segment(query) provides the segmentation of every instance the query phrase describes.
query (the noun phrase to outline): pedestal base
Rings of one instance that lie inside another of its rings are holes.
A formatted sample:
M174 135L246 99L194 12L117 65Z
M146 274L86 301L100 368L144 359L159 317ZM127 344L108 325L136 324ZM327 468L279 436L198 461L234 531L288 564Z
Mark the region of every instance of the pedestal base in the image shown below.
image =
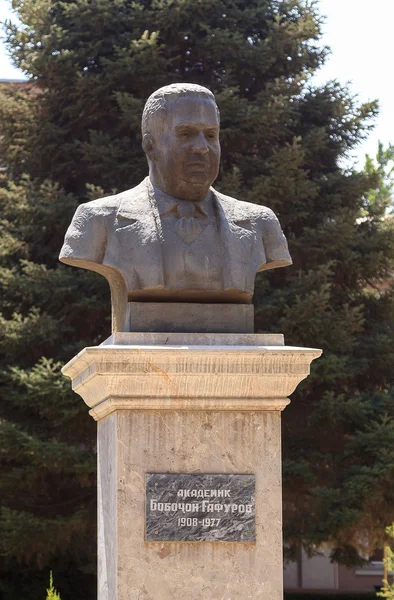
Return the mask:
M199 334L181 339L178 334L122 334L110 339L111 344L85 349L62 370L72 378L74 388L91 408L91 413L98 422L99 600L176 600L194 598L201 600L232 600L245 599L282 600L282 561L280 412L289 402L287 397L308 374L310 362L321 354L320 350L284 346L282 337L251 335L235 336L218 335L215 343L214 334ZM256 477L256 542L145 542L145 477L147 473L249 474Z

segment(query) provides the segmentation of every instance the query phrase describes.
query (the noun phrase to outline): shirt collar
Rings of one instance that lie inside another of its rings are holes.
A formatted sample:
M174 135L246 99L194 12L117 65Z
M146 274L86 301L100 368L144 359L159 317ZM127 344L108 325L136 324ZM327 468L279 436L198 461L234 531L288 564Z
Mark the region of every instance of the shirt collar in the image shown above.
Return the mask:
M155 198L158 208L160 215L167 213L176 205L183 202L187 203L193 201L184 200L180 200L164 192L155 186L153 189ZM213 209L213 195L211 191L209 191L205 199L201 201L194 203L195 207L201 209L201 213L203 214L212 216L214 212Z

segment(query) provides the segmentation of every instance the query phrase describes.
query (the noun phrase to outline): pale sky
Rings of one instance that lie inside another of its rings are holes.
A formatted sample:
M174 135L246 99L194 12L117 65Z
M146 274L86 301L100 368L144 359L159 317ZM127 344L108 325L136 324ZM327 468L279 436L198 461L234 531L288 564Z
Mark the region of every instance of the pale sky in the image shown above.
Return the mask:
M363 165L365 153L375 156L379 139L385 146L389 143L394 144L394 55L392 47L394 20L394 0L323 0L319 0L320 13L327 16L324 28L324 36L322 42L330 47L332 52L325 65L314 78L314 83L320 84L332 79L337 79L342 83L350 82L351 91L359 97L360 101L378 99L380 107L380 114L377 120L375 129L371 132L367 141L361 145L355 153L355 158Z
M366 152L375 156L379 139L385 144L394 143L394 111L392 107L394 103L394 54L392 50L392 44L394 20L394 0L352 0L319 0L321 14L326 16L322 44L330 46L332 53L325 65L314 77L313 83L320 84L332 79L337 79L342 83L350 82L352 91L362 101L378 99L380 104L380 114L377 120L375 129L366 141L354 153L355 161L362 165ZM24 78L24 75L14 68L6 54L4 48L0 46L0 79ZM0 19L12 18L9 0L0 0Z

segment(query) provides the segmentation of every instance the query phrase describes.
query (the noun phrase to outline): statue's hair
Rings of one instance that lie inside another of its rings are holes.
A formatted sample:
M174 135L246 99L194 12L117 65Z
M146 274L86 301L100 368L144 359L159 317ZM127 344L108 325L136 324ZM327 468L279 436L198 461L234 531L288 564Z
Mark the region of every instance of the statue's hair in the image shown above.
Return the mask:
M219 118L219 110L216 104L214 94L208 89L197 84L185 83L175 83L160 88L150 95L146 103L143 111L142 120L142 136L146 133L151 132L153 118L159 111L166 110L170 102L181 97L190 96L202 97L210 100L214 102Z

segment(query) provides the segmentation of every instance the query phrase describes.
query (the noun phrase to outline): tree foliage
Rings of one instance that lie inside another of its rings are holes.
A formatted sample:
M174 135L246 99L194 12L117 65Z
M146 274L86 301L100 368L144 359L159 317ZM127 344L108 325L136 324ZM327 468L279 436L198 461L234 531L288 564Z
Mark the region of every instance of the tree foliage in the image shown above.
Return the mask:
M312 246L298 238L295 245L310 249L303 268L298 271L298 280L289 286L285 303L271 314L273 319L279 319L282 330L289 332L293 343L309 345L312 339L317 339L324 350L324 355L314 366L311 376L296 394L292 404L284 415L284 473L287 486L285 500L285 533L291 551L302 541L310 554L324 540L333 543L332 558L349 565L362 561L355 551L364 556L383 545L385 525L393 519L392 494L394 420L391 363L393 356L393 220L390 214L393 202L393 152L391 147L385 150L380 145L376 160L367 157L364 173L342 172L345 187L326 197L326 213L321 224L316 221L313 231L304 228L302 237L315 239ZM359 183L369 177L370 185L351 198L352 190L347 187L350 178ZM345 208L338 210L338 199ZM336 218L331 212L331 208L338 214ZM261 309L264 315L264 300Z
M288 237L295 266L258 277L255 298L257 331L282 331L288 344L322 347L325 352L284 413L285 537L289 553L302 542L309 552L322 541L332 541L334 560L354 562L357 548L379 545L385 525L393 519L394 436L392 382L394 304L390 282L394 256L393 224L387 214L390 192L386 167L370 161L362 173L339 165L366 136L378 109L375 102L360 105L349 89L334 81L318 88L311 85L311 74L323 64L328 50L319 45L321 21L316 4L301 0L135 0L12 0L20 22L6 25L7 42L15 64L29 76L30 83L22 88L2 87L0 97L0 160L8 169L1 174L0 311L0 437L2 502L0 547L8 598L22 597L32 577L10 581L18 559L43 576L53 567L62 597L67 597L67 571L73 573L72 598L93 598L95 531L95 426L81 400L60 375L60 366L86 345L95 345L109 335L108 290L97 275L59 265L57 257L67 225L78 203L136 185L147 173L139 126L144 101L153 90L170 82L189 81L208 86L216 94L221 113L222 166L217 188L236 197L269 206L277 213Z

